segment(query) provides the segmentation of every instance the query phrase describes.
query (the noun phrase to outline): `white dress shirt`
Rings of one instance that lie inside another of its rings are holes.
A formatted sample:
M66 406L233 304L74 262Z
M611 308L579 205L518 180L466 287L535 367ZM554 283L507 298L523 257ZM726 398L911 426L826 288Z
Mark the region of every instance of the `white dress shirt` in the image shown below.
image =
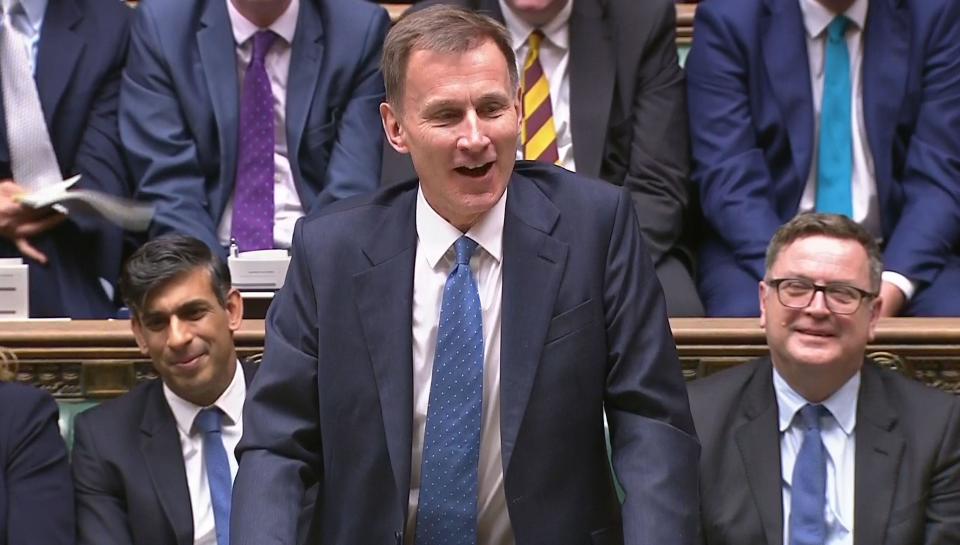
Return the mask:
M484 349L483 392L478 480L478 543L484 545L512 545L514 540L504 496L500 425L500 371L502 272L502 238L506 196L506 191L501 199L465 234L479 244L469 263L478 289L482 312ZM405 543L413 545L421 477L420 473L440 310L444 285L455 263L454 242L464 234L437 214L418 189L416 216L418 241L415 258L412 319L413 351L413 429L409 505Z
M540 28L545 37L540 46L540 61L549 84L551 104L556 133L560 165L571 171L575 171L575 163L573 149L573 136L570 122L569 69L570 52L569 43L569 21L574 0L569 0L560 12L548 23ZM520 81L523 77L523 67L529 49L527 39L536 28L518 17L503 0L499 0L506 27L510 35L517 61ZM518 142L517 159L523 159L522 142Z
M10 14L12 23L26 38L25 47L29 48L29 57L32 69L35 74L40 35L48 0L20 0L20 9L16 9ZM3 6L5 9L11 0L3 0Z
M852 166L852 219L864 227L879 240L882 236L881 222L873 159L869 144L864 117L862 95L863 31L865 27L869 0L856 0L843 14L851 21L846 33L846 41L850 61L851 79L851 118L853 157ZM799 208L800 213L815 211L818 167L819 132L824 80L826 29L836 15L816 0L799 0L805 28L814 113L814 143L810 170ZM908 299L914 294L915 285L901 274L891 271L884 271L883 280L896 285Z
M825 518L827 525L827 537L824 545L852 545L854 528L855 442L856 413L861 377L859 371L832 395L821 404L829 410L831 416L820 417L821 436L827 455L827 473ZM796 416L800 409L809 402L793 389L774 368L773 379L779 414L780 448L782 474L781 479L783 510L783 545L789 545L791 494L794 465L804 438L802 422Z
M274 122L275 136L274 159L275 168L274 181L274 243L277 248L290 248L294 225L303 214L303 207L295 185L290 164L290 153L288 149L285 118L286 110L286 94L292 46L298 18L300 0L292 0L281 16L267 28L279 36L266 55L265 66L274 100ZM242 92L244 77L252 56L253 43L252 36L261 29L241 15L229 0L222 0L226 2L235 42L238 73L238 89ZM231 192L218 229L218 238L225 247L230 245L234 193Z
M215 522L203 452L203 432L194 428L194 421L203 408L183 399L178 396L164 384L163 389L164 395L175 419L180 440L190 497L194 534L194 545L217 545ZM231 480L235 479L238 465L234 452L243 432L242 417L242 410L246 392L246 383L242 367L238 361L234 376L228 387L212 406L219 408L223 413L221 433L231 472Z

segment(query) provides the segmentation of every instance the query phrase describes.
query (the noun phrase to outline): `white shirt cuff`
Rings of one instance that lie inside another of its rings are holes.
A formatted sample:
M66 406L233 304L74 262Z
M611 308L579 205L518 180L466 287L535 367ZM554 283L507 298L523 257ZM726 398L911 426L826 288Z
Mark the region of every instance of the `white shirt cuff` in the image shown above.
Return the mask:
M881 278L883 282L888 282L896 286L904 295L906 301L909 301L912 297L916 290L916 285L904 276L899 273L891 271L883 271Z

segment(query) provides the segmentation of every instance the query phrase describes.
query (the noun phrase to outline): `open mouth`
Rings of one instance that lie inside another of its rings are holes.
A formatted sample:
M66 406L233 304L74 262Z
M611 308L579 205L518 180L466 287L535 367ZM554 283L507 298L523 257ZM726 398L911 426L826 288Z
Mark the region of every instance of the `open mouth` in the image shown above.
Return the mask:
M462 175L469 177L478 178L485 176L489 172L493 165L493 162L483 164L474 166L462 166L455 169L455 171Z

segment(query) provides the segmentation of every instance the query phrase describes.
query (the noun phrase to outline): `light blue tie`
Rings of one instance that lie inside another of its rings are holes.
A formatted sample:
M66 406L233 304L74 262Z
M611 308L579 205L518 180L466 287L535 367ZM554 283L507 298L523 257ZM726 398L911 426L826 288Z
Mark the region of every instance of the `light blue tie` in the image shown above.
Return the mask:
M446 280L440 314L425 433L415 540L416 545L474 545L477 541L477 512L478 472L483 380L483 336L481 307L477 288L468 263L477 243L463 235L455 244L457 263Z
M826 523L824 515L826 502L826 454L820 431L820 418L829 414L828 410L821 405L808 405L803 406L799 413L804 432L804 438L795 462L792 479L790 521L789 545L824 545L826 538Z
M217 540L217 545L230 545L229 531L231 504L232 481L229 463L222 439L221 428L221 421L222 413L218 408L212 407L201 410L195 421L197 428L203 432L204 459L214 514Z
M816 211L840 214L852 217L852 160L853 152L851 122L851 88L850 61L845 37L845 33L850 21L842 14L833 19L827 28L823 92L821 109L818 160L818 175L816 197Z

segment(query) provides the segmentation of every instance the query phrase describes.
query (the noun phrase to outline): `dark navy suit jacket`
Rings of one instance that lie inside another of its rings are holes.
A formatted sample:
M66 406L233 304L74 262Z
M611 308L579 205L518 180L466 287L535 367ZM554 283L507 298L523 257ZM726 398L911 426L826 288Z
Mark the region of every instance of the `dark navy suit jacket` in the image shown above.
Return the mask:
M709 314L758 314L756 283L762 278L764 251L775 230L796 214L812 163L815 127L803 19L797 0L712 0L699 4L695 21L696 39L686 65L695 181L699 187L707 231L700 255L700 287ZM960 3L953 0L870 0L863 37L862 98L868 145L873 158L882 227L885 267L905 276L922 287L931 283L956 253L960 234L960 18ZM716 304L718 297L739 303Z
M517 544L695 544L697 515L696 470L698 451L676 353L656 277L643 243L629 191L587 179L557 167L519 162L508 189L503 232L501 380L501 450L506 501ZM288 278L268 311L266 354L245 406L240 468L235 484L231 535L234 545L294 544L295 504L305 486L319 482L314 524L323 544L402 543L408 506L413 414L412 303L417 234L415 222L416 182L392 186L375 195L343 202L298 223ZM610 473L604 436L604 410L612 433L613 465L627 496L621 508Z
M128 45L131 10L117 0L50 0L42 24L35 74L40 99L53 147L64 177L82 173L78 186L123 196L131 193L120 147L117 123L117 108L121 73ZM32 317L69 316L75 318L105 318L114 316L115 308L98 281L98 276L114 282L119 275L122 249L122 232L104 222L72 216L70 221L30 240L51 260L45 267L27 259L30 266L30 307ZM12 178L6 135L5 115L0 110L0 178ZM14 245L4 239L0 243L0 255L21 257Z
M933 389L869 362L863 366L856 414L854 488L854 545L934 545L960 542L960 401L954 396ZM784 522L782 504L779 416L770 358L763 358L689 384L691 408L703 446L701 465L701 519L704 545L782 545Z
M77 416L75 423L75 442L73 450L73 469L77 498L77 535L79 545L194 545L194 524L184 461L176 421L164 395L161 380L154 380L138 386L118 399L108 401ZM246 362L243 367L245 379L249 383L258 367Z
M223 249L215 233L235 183L238 144L239 86L234 40L225 0L144 0L138 5L128 65L123 78L120 119L121 133L140 198L155 203L158 211L150 230L150 236L178 232L197 237L219 252ZM295 36L292 46L286 101L286 135L293 180L306 214L343 197L374 190L379 182L382 132L378 107L385 94L379 66L382 45L390 20L383 8L361 0L301 0Z
M74 513L73 492L66 449L59 432L57 406L48 394L27 385L0 382L0 545L72 545L74 541Z

